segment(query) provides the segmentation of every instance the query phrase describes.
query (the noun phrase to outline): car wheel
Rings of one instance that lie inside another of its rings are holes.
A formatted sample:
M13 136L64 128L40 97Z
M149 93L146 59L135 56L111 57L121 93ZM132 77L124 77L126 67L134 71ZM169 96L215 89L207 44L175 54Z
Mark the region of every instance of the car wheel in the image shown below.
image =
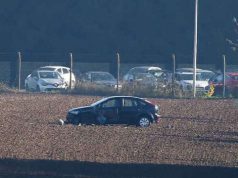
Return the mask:
M138 125L141 127L146 127L150 126L151 121L150 120L147 116L141 116L138 121Z
M36 92L40 92L40 88L37 84L36 91Z
M103 125L107 123L107 118L104 116L100 114L101 115L98 115L96 119L98 123L98 124Z

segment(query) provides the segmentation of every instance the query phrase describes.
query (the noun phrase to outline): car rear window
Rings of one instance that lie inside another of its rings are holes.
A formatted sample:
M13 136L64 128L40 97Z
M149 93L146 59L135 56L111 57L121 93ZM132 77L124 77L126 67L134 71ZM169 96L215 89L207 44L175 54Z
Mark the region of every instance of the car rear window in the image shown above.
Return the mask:
M123 99L123 107L137 107L138 105L137 101L132 99L128 99L127 98Z
M142 107L148 106L150 103L149 101L138 100L139 105Z
M46 67L42 67L37 70L42 70L53 71L56 69L52 68Z

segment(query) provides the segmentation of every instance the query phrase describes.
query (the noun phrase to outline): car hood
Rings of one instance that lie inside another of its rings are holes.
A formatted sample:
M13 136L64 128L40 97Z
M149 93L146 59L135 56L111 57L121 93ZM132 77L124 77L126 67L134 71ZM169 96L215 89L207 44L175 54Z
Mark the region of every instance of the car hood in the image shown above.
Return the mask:
M93 106L84 106L82 107L74 108L69 110L69 112L74 111L85 112L92 111L93 110Z
M209 85L208 82L209 81L196 81L196 86L199 87L205 87ZM193 85L193 80L183 80L180 82L185 83L187 83Z

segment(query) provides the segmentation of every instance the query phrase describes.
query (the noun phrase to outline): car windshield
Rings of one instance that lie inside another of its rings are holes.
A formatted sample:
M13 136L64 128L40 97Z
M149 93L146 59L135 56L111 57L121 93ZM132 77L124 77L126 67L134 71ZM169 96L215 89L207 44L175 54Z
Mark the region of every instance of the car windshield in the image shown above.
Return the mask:
M39 74L40 78L47 79L60 79L61 78L60 75L56 72L44 71L40 71Z
M214 73L212 72L201 72L201 76L202 80L207 80L207 81L213 77L214 75Z
M92 76L92 81L115 81L115 79L111 74L107 73L93 73Z
M193 74L192 73L188 73L186 74L177 74L177 79L180 80L193 80ZM201 75L200 73L196 75L196 80L201 81L202 80Z
M147 80L151 81L152 79L152 81L156 80L154 76L148 73L139 73L135 75L135 80Z
M109 98L101 98L103 99L99 100L96 102L92 104L91 105L91 106L95 106L107 100Z
M154 76L157 77L161 77L163 73L163 71L159 70L149 70L148 72Z

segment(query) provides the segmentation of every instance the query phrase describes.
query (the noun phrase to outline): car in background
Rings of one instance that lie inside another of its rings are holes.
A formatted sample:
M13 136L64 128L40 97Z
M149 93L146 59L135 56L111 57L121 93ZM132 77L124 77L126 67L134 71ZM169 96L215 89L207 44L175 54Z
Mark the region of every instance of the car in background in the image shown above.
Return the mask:
M62 66L44 66L39 68L36 70L41 70L56 71L59 73L66 83L69 88L70 84L70 68ZM74 88L76 84L76 78L73 72L71 76L72 77L71 80L71 87Z
M69 123L78 125L79 124L87 124L94 123L103 125L108 124L115 124L119 123L124 124L134 124L143 127L148 127L152 123L158 122L159 118L159 108L157 105L153 104L149 101L141 98L130 96L113 96L104 98L88 106L81 107L70 109L67 114L66 119L63 123Z
M87 82L98 85L110 87L117 88L117 81L113 75L108 72L98 71L90 71L86 73L85 73L82 80L83 82ZM121 87L121 85L118 86Z
M134 73L134 78L133 83L137 85L142 85L148 87L156 87L157 85L157 81L156 77L149 73L136 73L135 75ZM130 83L132 82L131 80ZM129 84L128 82L127 84Z
M225 87L226 95L232 94L232 96L237 97L238 97L238 72L227 72L225 75ZM224 75L222 73L218 73L209 80L209 86L213 86L214 88L214 94L212 95L218 96L223 94L223 87Z
M215 74L214 72L210 70L206 70L198 68L197 67L196 72L201 74L201 79L204 80L209 81ZM193 73L193 68L180 68L176 69L176 72L189 72Z
M130 69L123 77L123 83L127 83L126 84L133 82L137 82L139 77L139 79L140 79L139 75L148 74L149 79L150 78L152 79L153 81L152 77L150 77L149 76L150 75L152 75L156 80L157 84L165 85L166 84L168 79L168 75L169 73L167 71L163 70L159 67L149 66L141 66L139 67L135 67Z
M25 80L25 87L26 91L34 91L43 92L55 90L64 90L68 87L67 86L64 80L59 73L55 71L43 70L35 70L30 75L29 74Z
M176 71L175 76L176 83L179 85L180 89L184 92L188 91L192 91L193 85L193 72L183 71ZM207 80L203 79L201 73L197 72L196 77L196 90L199 91L206 91L209 84Z

